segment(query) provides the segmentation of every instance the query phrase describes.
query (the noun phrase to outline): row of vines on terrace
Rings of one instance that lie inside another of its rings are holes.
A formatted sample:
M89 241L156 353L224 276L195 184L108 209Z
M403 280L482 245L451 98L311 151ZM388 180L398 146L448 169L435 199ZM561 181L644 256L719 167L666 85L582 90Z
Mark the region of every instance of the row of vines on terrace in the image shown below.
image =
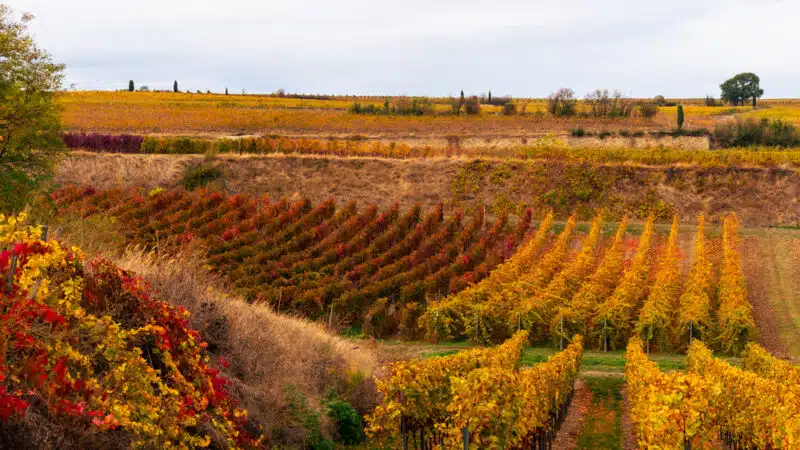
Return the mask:
M314 318L336 319L346 323L361 323L372 335L381 336L398 332L413 338L417 329L416 320L424 310L427 299L449 295L485 278L492 269L512 254L531 226L532 214L528 210L513 226L506 215L488 221L480 210L471 218L459 213L445 217L442 205L427 212L416 206L404 212L395 206L381 212L374 206L359 209L353 203L339 208L332 199L314 205L308 200L271 200L240 195L230 196L204 191L157 191L145 196L129 191L97 192L91 189L66 188L51 195L56 207L63 214L75 214L85 217L102 214L114 216L117 227L128 241L154 246L195 244L204 255L208 266L228 280L239 294L251 301L267 302L280 311L297 313Z

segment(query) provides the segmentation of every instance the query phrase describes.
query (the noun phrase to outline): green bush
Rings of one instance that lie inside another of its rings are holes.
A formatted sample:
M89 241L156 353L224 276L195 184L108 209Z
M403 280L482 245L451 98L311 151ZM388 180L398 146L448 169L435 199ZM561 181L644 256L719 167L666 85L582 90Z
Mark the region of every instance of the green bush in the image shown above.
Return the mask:
M199 187L203 187L216 180L222 177L222 172L219 168L206 166L201 164L201 165L190 166L185 169L182 182L183 187L188 190L193 190Z
M332 391L329 395L325 403L328 408L328 416L332 419L335 424L340 442L349 445L359 444L365 440L362 417L358 413L347 401L340 399L336 393Z

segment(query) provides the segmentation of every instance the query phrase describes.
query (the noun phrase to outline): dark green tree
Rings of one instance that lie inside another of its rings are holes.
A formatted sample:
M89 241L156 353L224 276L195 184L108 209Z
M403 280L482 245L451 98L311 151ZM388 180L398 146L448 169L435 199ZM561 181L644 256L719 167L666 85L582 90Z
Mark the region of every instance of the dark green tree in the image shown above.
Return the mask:
M135 90L135 85L133 80L129 80L128 89L129 92L134 92Z
M489 89L488 95L488 99L487 103L490 104L491 104L492 100L492 95L490 90Z
M684 112L683 107L680 103L677 108L677 124L678 130L682 130L682 129L684 122Z
M60 111L53 96L62 84L64 66L54 62L49 54L37 46L26 26L34 17L25 13L19 22L14 19L12 9L0 3L0 77L0 210L15 210L24 206L28 196L42 180L51 175L54 158L64 148L61 140Z
M226 86L225 91L225 95L226 95L230 94L228 93L228 89Z
M760 78L754 73L745 72L737 75L729 79L719 86L722 92L721 96L722 100L737 106L744 106L745 101L752 100L752 104L754 108L757 106L757 99L763 96L764 90L760 88Z
M174 93L178 93L179 91L178 84L177 80L175 80L173 86L173 91Z

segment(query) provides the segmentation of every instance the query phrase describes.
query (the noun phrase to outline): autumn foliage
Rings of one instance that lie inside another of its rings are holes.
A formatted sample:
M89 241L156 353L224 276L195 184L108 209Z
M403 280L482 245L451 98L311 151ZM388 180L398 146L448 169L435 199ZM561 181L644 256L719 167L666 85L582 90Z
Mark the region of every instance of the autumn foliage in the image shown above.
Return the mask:
M42 240L42 228L25 226L25 216L8 218L0 218L0 274L4 275L0 289L0 351L0 420L8 426L25 428L26 415L45 416L53 424L68 428L85 439L84 444L102 442L145 448L256 447L260 441L245 430L246 412L239 409L227 390L228 382L213 365L199 334L188 327L188 312L159 301L144 281L101 258L87 262L78 248L64 249L56 240Z

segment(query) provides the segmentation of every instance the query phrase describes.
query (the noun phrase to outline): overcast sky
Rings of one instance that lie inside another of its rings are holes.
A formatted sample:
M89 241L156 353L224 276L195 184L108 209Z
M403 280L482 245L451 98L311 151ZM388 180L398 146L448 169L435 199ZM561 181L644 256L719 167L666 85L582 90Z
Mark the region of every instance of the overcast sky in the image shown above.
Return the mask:
M129 78L153 88L170 88L176 78L182 89L224 91L271 92L281 87L288 92L355 94L458 95L461 89L475 94L491 90L493 94L542 97L561 87L572 87L580 96L597 87L617 89L634 96L700 97L719 94L719 84L733 74L744 71L757 72L768 97L800 97L800 1L794 0L399 0L132 0L3 0L18 12L31 12L37 17L31 28L41 45L67 66L66 87L74 83L81 89L113 89L126 87Z

